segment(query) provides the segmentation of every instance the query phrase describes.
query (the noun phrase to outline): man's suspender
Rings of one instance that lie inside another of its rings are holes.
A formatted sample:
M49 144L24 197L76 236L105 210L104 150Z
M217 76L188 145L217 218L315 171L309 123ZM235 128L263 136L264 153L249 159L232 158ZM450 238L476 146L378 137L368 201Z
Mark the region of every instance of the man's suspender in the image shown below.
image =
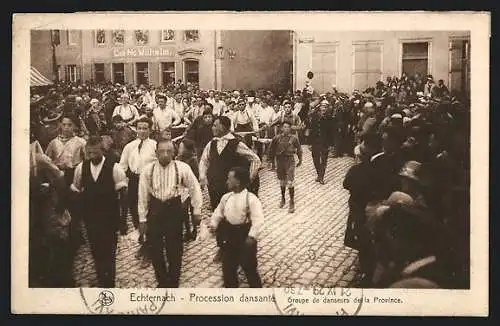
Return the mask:
M174 162L175 174L176 182L175 187L177 191L180 184L180 180L178 167L174 159L173 164ZM155 166L156 164L154 163L151 170L150 177L150 188L153 189L153 178Z
M247 189L246 204L246 215L244 223L246 223L245 224L250 222L250 213L249 196L249 192ZM222 210L221 208L222 213L224 213L224 209L226 204L228 200L233 194L232 192L229 196L227 196L222 206ZM223 218L227 220L225 216Z

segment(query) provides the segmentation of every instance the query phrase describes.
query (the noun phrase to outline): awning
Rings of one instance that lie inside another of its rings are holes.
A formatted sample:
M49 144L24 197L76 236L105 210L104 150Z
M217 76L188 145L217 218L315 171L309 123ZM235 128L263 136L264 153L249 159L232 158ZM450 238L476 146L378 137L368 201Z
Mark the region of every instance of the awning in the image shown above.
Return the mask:
M51 85L54 83L53 82L41 74L36 68L32 67L31 66L30 86L44 86Z

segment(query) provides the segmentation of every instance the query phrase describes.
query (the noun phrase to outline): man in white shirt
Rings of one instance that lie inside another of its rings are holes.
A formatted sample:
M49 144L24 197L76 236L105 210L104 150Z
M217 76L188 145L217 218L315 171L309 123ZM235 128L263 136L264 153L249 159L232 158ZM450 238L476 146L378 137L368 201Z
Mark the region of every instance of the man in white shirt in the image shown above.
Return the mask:
M158 106L153 112L153 122L154 120L153 130L161 134L162 131L171 127L171 126L179 124L181 122L181 118L176 111L166 106L167 102L166 96L160 94L157 98L158 102Z
M247 109L244 99L240 99L237 105L237 109L234 114L232 123L233 131L237 133L240 132L254 132L258 131L258 122L256 118L255 120L255 115L250 113ZM250 148L252 148L252 134L245 134L243 137L246 145Z
M112 116L119 115L122 117L125 123L130 126L134 125L137 120L139 119L139 115L138 111L136 107L130 104L129 105L130 98L128 94L123 94L121 97L121 105L115 107Z
M247 99L246 110L248 112L259 122L260 119L259 114L260 109L260 105L255 103L255 97L251 96L250 95Z
M172 90L168 89L164 92L164 94L166 97L166 106L171 109L173 109L173 105L175 101L174 96L173 98Z
M212 104L213 106L213 115L216 116L224 115L227 109L226 104L220 98L220 96L217 92L214 96L214 99Z
M209 103L213 105L214 105L215 101L214 92L215 91L211 90L208 92L208 96L206 100L208 104Z
M193 210L193 220L199 220L202 206L202 195L200 185L197 180L189 165L181 161L174 160L175 151L173 143L167 140L159 140L156 152L158 160L145 167L140 176L139 185L139 200L138 207L141 235L147 234L150 254L159 288L178 288L182 262L183 244L182 238L184 213L181 198L184 189L188 190ZM165 262L165 249L168 265L168 272Z
M267 100L261 101L259 106L257 115L259 118L259 128L260 132L258 133L259 138L273 138L269 136L269 128L271 125L274 112L273 108L267 104ZM257 142L256 145L257 154L261 160L265 150L265 146L262 142Z
M133 224L136 229L139 227L138 204L138 192L139 176L145 166L151 162L156 160L156 141L149 138L152 122L149 118L143 117L137 123L137 131L138 137L125 146L121 155L119 165L126 174L129 180L129 188L128 195L129 207L132 218ZM139 242L143 243L143 238L139 238Z
M246 275L250 288L262 288L262 282L257 269L257 241L264 219L262 205L258 197L246 189L249 183L249 176L248 171L240 167L235 167L229 170L227 181L227 185L230 192L224 195L221 200L210 219L209 227L212 232L219 231L223 240L222 249L222 267L224 283L224 287L229 288L237 288L239 285L237 273L237 269L241 265Z
M81 202L81 215L84 221L90 246L96 269L99 287L108 288L115 288L117 231L122 235L126 235L126 200L127 180L125 174L119 165L104 157L102 140L100 136L91 136L86 145L87 159L76 167L71 190L79 194Z
M207 186L211 204L213 211L217 207L222 197L227 191L227 186L226 181L229 170L235 166L241 166L249 171L251 181L254 185L258 185L258 172L261 162L258 156L247 146L233 135L229 130L231 123L230 119L224 116L215 119L212 129L214 137L205 147L201 156L199 167L200 183L202 187ZM217 240L219 247L223 244L219 236ZM215 261L219 261L221 252L219 251L218 255L215 257Z
M172 103L172 107L173 109L181 119L183 118L185 114L185 110L184 106L182 102L182 95L181 91L177 91L175 94L174 100Z
M202 116L205 108L204 101L201 97L196 97L196 99L190 110L186 113L186 117L189 121L194 122L197 117Z

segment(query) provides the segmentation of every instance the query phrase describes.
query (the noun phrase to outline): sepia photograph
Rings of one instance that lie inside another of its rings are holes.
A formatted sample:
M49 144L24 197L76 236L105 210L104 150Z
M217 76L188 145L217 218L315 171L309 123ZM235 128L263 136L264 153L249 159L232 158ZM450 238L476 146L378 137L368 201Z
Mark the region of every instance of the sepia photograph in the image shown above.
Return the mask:
M29 206L27 280L29 289L108 289L99 293L101 309L117 289L234 288L313 289L346 289L363 294L363 289L471 290L471 55L476 49L469 29L422 30L395 29L379 30L341 30L301 28L239 29L179 28L167 22L165 28L145 28L140 24L93 29L71 28L34 28L29 30L29 195L25 196ZM287 298L281 306L276 292L270 297L280 312L293 314L291 303L307 313L305 301ZM398 303L398 299L380 298L379 303ZM182 300L197 301L197 293ZM323 294L323 304L334 300Z

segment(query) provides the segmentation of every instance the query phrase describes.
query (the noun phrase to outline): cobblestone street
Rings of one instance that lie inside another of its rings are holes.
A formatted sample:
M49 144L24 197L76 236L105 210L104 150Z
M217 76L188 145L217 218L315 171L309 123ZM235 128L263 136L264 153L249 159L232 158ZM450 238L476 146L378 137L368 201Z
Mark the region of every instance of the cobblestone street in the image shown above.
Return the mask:
M348 193L341 185L346 172L353 163L353 159L349 157L337 158L329 157L324 186L314 181L316 177L310 152L307 146L304 146L304 161L302 166L296 169L296 211L292 214L288 213L288 193L287 204L282 210L278 207L280 198L279 187L275 174L266 163L260 173L261 183L259 196L263 203L265 215L265 222L258 245L258 268L265 287L279 287L317 284L315 285L346 287L354 282L358 273L357 252L343 245L343 241L348 212ZM222 276L221 265L212 261L216 251L215 238L203 242L193 241L185 244L180 284L181 287L222 287ZM116 286L121 288L148 287L157 287L152 265L141 269L141 261L134 258L139 246L120 241L118 245ZM93 262L88 245L84 244L80 249L75 260L74 273L78 287L92 287L97 285ZM208 194L204 190L204 205L202 214L209 215ZM247 286L244 274L240 271L241 287ZM133 230L130 222L129 232Z

